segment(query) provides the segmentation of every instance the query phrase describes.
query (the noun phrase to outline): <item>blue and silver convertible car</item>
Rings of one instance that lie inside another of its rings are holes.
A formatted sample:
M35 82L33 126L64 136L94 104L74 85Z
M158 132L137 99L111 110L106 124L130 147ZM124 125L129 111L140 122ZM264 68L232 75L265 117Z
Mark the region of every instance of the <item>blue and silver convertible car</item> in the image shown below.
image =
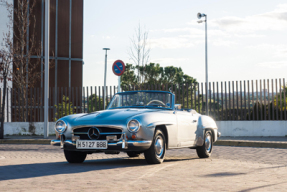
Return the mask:
M73 163L82 163L88 154L102 152L109 154L117 154L121 152L126 152L129 157L137 157L143 152L147 163L154 164L161 163L164 161L166 150L170 149L187 147L192 149L196 149L197 153L200 158L207 158L211 155L213 144L220 135L215 122L212 118L202 115L191 109L181 109L180 105L175 104L175 94L165 91L128 91L119 93L112 98L108 107L106 110L94 112L86 114L76 114L63 117L57 121L55 127L57 140L52 140L50 144L60 146L64 149L64 153L68 162Z

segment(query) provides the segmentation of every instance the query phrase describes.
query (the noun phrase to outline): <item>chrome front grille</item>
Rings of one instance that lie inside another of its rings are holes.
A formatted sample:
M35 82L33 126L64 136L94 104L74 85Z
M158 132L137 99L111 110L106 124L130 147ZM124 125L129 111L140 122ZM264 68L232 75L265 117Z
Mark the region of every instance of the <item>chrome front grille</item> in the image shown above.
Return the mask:
M122 134L122 130L121 129L105 127L84 127L80 128L77 128L73 130L74 137L75 136L79 136L81 140L91 140L91 137L89 137L89 130L97 128L99 131L99 137L95 140L106 140L106 136L111 135L116 135L118 140L119 139L120 139Z

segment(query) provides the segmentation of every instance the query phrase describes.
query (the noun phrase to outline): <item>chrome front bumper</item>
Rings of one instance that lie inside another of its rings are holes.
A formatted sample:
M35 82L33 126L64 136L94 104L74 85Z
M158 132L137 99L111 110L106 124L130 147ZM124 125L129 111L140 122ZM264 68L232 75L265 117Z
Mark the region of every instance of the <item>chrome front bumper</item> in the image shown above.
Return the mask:
M152 141L150 140L135 141L131 140L121 139L120 141L114 142L108 142L108 146L107 150L144 150L148 149L151 145ZM74 149L76 150L76 139L75 141L71 140L51 140L51 145L56 146L61 146L61 148L65 148Z
M124 149L128 149L128 147L141 147L150 146L152 141L123 141L125 142L121 141L119 141L115 143L108 143L108 147L110 147L121 146L123 150ZM61 140L51 140L51 145L56 146L61 146ZM65 140L64 143L65 144L76 146L76 141L69 140Z

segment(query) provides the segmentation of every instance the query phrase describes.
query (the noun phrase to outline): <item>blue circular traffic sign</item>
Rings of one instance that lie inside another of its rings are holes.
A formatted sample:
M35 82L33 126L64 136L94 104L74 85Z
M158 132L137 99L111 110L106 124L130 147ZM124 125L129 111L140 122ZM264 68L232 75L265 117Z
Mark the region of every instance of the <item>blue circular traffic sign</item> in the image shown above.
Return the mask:
M120 76L124 73L125 69L125 65L123 61L119 60L117 60L113 63L112 67L113 73L118 76Z

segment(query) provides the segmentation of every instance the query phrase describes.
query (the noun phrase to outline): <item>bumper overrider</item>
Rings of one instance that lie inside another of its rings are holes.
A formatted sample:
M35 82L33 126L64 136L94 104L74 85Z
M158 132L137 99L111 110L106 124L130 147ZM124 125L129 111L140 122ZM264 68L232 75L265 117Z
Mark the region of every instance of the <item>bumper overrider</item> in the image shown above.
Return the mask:
M67 140L61 134L61 139L51 140L51 145L56 146L62 146L60 147L68 150L85 151L104 151L108 150L123 151L141 151L146 150L149 148L150 148L152 141L150 140L127 140L126 137L126 133L123 133L121 139L118 141L108 141L108 148L106 149L77 149L76 147L76 143L77 139Z

